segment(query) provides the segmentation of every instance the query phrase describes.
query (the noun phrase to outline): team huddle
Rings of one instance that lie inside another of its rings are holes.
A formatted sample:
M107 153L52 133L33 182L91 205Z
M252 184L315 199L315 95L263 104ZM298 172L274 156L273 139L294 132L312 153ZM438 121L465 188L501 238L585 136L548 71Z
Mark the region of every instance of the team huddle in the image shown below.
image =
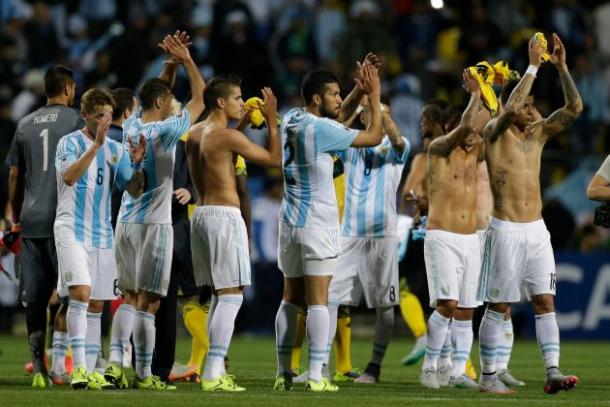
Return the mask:
M246 286L250 285L249 224L243 210L235 166L238 156L258 166L282 168L284 189L279 218L278 265L284 276L283 296L276 317L277 372L273 391L288 391L299 381L311 392L334 392L339 389L327 370L340 306L357 306L363 301L377 312L371 359L356 383L378 384L394 321L394 308L399 302L399 236L397 195L425 203L412 226L425 232L423 248L432 314L428 320L420 382L425 388L456 387L508 395L520 383L501 364L508 350L501 339L510 320L510 304L521 300L522 291L534 307L537 337L546 370L545 393L572 389L579 380L559 371L559 331L554 311L555 266L549 234L543 220L539 178L542 149L549 138L565 130L582 111L582 101L566 67L565 50L557 34L553 36L553 53L547 53L544 37L536 36L529 41L529 66L522 78L502 65L483 62L463 70L463 88L470 95L467 107L452 120L443 120L440 106L429 103L422 112L423 172L421 191L399 194L399 183L412 148L381 101L380 60L372 52L356 64L355 85L343 101L337 77L328 71L312 71L305 76L300 89L305 107L290 109L279 121L276 98L270 88L261 89L262 100L245 106L238 77L220 74L206 82L189 54L187 33L177 31L159 44L169 58L159 77L147 80L139 92L139 109L129 96L129 109L119 109L119 93L92 88L81 96L81 119L70 107L76 93L71 71L58 65L49 69L44 79L48 105L21 119L6 163L11 167L9 186L15 228L22 236L21 267L27 314L28 337L35 373L33 387L45 388L51 382L68 383L75 389L121 389L130 386L122 364L132 337L135 356L134 389L176 390L151 371L156 337L155 316L170 287L175 239L172 224L172 198L186 204L191 195L176 194L173 176L179 142L187 132L184 158L193 184L195 209L190 220L190 250L193 284L213 289L207 320L208 351L199 380L202 391L241 392L246 390L226 370L226 358ZM557 67L566 104L545 119L537 112L530 91L543 60ZM49 372L44 362L46 309L53 290L65 300L65 328L57 324L53 342L53 365L61 365L70 346L75 369L68 377L62 366ZM101 348L101 318L104 302L120 295L124 298L112 321L109 361L102 375L96 368ZM479 333L481 372L478 384L466 374L472 345L474 309L487 302ZM297 337L299 313L304 313L309 356L306 373L296 377L292 359ZM180 111L173 104L172 87L179 65L187 72L191 98ZM242 131L255 112L263 117L268 134L265 148L251 141ZM344 211L340 217L333 176L336 159L342 163L345 175ZM117 137L111 137L117 115L123 115ZM491 87L495 79L503 88L499 101ZM113 195L121 194L117 215L113 213ZM57 207L48 205L56 197Z

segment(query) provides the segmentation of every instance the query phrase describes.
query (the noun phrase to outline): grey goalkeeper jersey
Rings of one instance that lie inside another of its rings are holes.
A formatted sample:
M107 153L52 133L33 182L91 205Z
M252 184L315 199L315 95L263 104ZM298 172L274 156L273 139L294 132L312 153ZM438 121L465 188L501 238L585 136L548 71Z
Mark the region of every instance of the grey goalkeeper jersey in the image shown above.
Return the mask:
M57 189L55 163L56 147L61 137L76 130L82 123L76 110L62 105L51 105L42 107L26 116L20 120L8 154L5 161L6 165L19 167L20 177L25 177L24 186L24 197L22 209L19 217L22 228L22 236L28 238L53 238L53 227L57 203Z

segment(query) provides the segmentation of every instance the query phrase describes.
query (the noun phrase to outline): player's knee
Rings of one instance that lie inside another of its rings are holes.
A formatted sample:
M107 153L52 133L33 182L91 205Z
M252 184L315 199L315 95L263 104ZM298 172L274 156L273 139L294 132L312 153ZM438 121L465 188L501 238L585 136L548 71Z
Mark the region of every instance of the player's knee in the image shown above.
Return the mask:
M438 300L437 302L436 311L440 313L442 315L447 318L449 318L453 317L454 313L457 308L457 301L453 300Z
M91 300L89 303L88 312L95 313L99 313L103 312L104 302L102 301L95 300Z
M534 309L534 314L538 315L550 313L555 311L554 302L554 297L551 295L541 295L532 297L532 305Z
M509 308L510 304L504 303L492 303L488 304L488 309L492 310L492 311L500 313L505 314Z

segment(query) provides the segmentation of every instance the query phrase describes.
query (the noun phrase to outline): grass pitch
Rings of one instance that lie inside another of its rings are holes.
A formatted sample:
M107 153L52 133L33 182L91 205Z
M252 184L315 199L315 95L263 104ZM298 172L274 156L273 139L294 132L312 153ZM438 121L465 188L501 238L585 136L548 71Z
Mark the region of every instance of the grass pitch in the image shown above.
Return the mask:
M75 391L68 387L57 387L47 390L35 390L31 388L31 377L24 372L23 366L28 357L27 339L2 336L0 341L0 406L77 406L88 407L118 405L128 405L132 407L183 406L203 405L208 406L343 406L347 407L364 405L371 406L502 406L519 405L524 407L535 406L579 406L610 405L609 369L610 351L607 342L565 342L561 344L563 372L578 375L581 383L572 391L549 396L542 392L544 371L539 351L534 341L516 341L510 366L515 376L525 381L527 386L515 395L504 397L456 389L427 390L420 387L418 381L419 366L403 367L399 361L413 345L411 341L394 339L389 347L382 372L382 383L378 385L343 384L337 394L307 394L301 384L296 384L291 392L277 393L272 391L275 371L275 350L272 338L236 337L232 343L230 353L230 373L235 374L237 383L248 388L244 394L203 394L195 383L179 383L176 392L148 392L132 390L92 391ZM370 355L371 341L355 340L352 345L353 365L363 369ZM183 337L178 343L177 360L183 362L187 361L191 342ZM478 346L475 342L473 349L473 361L478 359Z

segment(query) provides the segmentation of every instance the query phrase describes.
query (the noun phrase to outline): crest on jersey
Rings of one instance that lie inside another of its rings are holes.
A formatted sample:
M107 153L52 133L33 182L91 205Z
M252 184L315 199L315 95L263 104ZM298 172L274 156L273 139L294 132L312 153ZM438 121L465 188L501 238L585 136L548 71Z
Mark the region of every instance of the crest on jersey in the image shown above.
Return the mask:
M117 164L119 160L119 158L117 154L113 154L111 157L111 163L113 164Z

